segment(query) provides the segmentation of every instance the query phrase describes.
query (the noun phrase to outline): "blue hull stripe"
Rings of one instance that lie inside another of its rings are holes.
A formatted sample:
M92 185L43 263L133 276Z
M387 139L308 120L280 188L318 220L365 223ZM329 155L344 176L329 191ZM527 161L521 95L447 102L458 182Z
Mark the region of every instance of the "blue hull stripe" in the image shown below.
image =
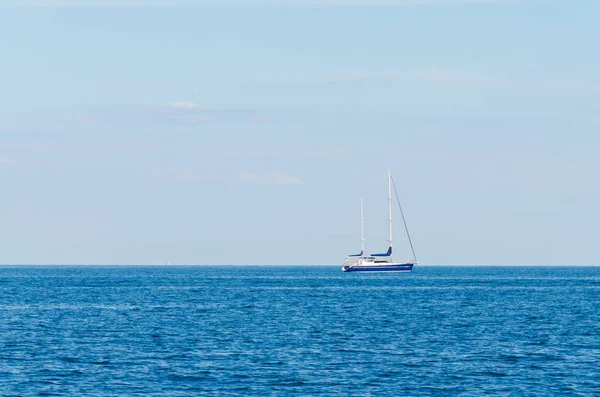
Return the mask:
M350 266L348 265L343 267L342 270L345 272L411 272L413 268L414 264L400 264L398 265L392 265L370 266Z

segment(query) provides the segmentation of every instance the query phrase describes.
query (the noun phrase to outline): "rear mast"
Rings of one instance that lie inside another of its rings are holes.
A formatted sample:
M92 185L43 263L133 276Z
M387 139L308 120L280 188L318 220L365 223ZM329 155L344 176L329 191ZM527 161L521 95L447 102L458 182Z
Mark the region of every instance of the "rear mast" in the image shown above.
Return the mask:
M360 218L361 224L361 259L365 258L364 257L364 241L365 243L364 234L364 226L363 207L363 199L362 196L360 200L361 208L361 214Z

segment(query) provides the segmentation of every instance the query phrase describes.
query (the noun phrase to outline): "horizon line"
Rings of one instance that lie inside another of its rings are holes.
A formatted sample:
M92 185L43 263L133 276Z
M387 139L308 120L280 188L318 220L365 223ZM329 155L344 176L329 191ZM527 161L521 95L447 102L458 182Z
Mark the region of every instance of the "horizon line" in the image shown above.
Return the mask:
M23 263L0 263L0 267L92 267L217 267L221 266L226 267L300 267L334 267L341 266L341 264L170 264L159 263L153 264L103 264L99 263L91 264L64 263L42 264L31 263L27 264ZM417 264L417 267L421 266L426 267L600 267L600 264Z

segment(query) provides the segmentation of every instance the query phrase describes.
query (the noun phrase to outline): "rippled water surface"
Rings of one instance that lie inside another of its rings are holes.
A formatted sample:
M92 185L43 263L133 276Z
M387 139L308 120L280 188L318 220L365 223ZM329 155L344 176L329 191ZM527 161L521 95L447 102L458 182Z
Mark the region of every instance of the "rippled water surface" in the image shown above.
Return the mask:
M420 267L410 274L344 274L336 267L0 267L0 395L283 395L509 395L600 395L600 268L552 268Z

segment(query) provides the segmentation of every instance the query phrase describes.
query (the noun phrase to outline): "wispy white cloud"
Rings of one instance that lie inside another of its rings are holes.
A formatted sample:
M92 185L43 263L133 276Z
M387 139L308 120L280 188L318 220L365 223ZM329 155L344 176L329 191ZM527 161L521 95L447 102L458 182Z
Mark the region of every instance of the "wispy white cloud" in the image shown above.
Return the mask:
M424 68L414 69L410 71L409 76L411 80L431 83L443 86L457 86L463 88L510 88L522 85L523 83L522 79L510 76L503 76L490 73L485 73L437 67L428 67Z
M232 178L227 176L222 173L211 170L205 170L182 168L162 167L158 167L151 170L152 176L159 179L186 183L191 182L230 182Z
M334 69L314 78L300 79L303 82L341 82L364 81L394 81L406 83L414 82L425 83L440 86L459 86L463 88L476 87L474 88L497 87L512 87L521 84L524 79L511 76L505 76L488 73L432 66L433 67L405 68L407 69L393 68L367 69L357 68L352 68Z
M194 125L212 122L218 122L239 121L257 124L268 122L270 119L266 112L246 109L215 109L202 106L194 102L184 101L175 101L167 104L159 109L146 109L146 115L151 117L152 121L172 124L185 125Z
M167 126L194 127L230 123L241 125L260 125L271 124L275 119L275 111L264 109L218 107L208 108L193 102L178 101L157 105L148 105L132 106L128 105L104 107L97 107L58 112L54 111L47 111L24 113L8 119L0 129L14 132L41 131L47 130L58 131L71 131L75 129L105 127L150 127Z
M108 123L112 125L163 125L194 126L212 123L235 122L258 124L270 122L271 118L268 112L249 109L217 108L210 108L202 106L194 102L182 101L175 101L160 105L123 106L104 108L94 108L59 114L28 114L26 120L17 120L15 124L23 126L32 126L33 121L38 124L36 128L67 126L82 126L103 125Z
M280 173L276 173L272 172L259 174L259 173L240 172L239 179L243 184L264 185L301 185L302 183L300 179L295 176L291 176Z
M62 123L68 124L87 125L91 125L96 123L96 119L91 114L81 113L73 113L57 117L57 122Z
M416 6L445 6L475 4L494 4L519 2L529 0L0 0L0 7L20 8L25 7L156 7L202 5L275 5L280 6L285 5L359 6L367 7L382 6L397 6L401 7Z
M217 114L219 112L210 111L193 102L177 101L175 102L171 102L154 113L153 117L156 121L184 125L194 125L203 123L218 119Z
M386 82L402 84L416 84L438 90L453 89L461 90L465 89L474 90L518 92L525 90L542 94L555 95L598 95L600 91L600 80L596 78L586 78L555 76L545 76L545 77L488 71L483 71L434 66L406 68L341 68L304 75L288 76L283 76L271 81L255 81L259 84L319 84L367 82Z
M174 101L176 102L171 102L167 104L167 108L176 109L196 109L200 108L200 105L196 103L192 102L182 101Z
M7 165L14 164L14 161L8 157L4 155L0 155L0 165Z
M159 167L151 170L151 174L156 178L186 183L208 182L230 184L259 185L265 186L269 185L292 186L302 184L301 180L297 177L278 172L269 172L257 173L242 171L237 174L233 172L221 171L215 171L207 169L197 169L169 168Z

